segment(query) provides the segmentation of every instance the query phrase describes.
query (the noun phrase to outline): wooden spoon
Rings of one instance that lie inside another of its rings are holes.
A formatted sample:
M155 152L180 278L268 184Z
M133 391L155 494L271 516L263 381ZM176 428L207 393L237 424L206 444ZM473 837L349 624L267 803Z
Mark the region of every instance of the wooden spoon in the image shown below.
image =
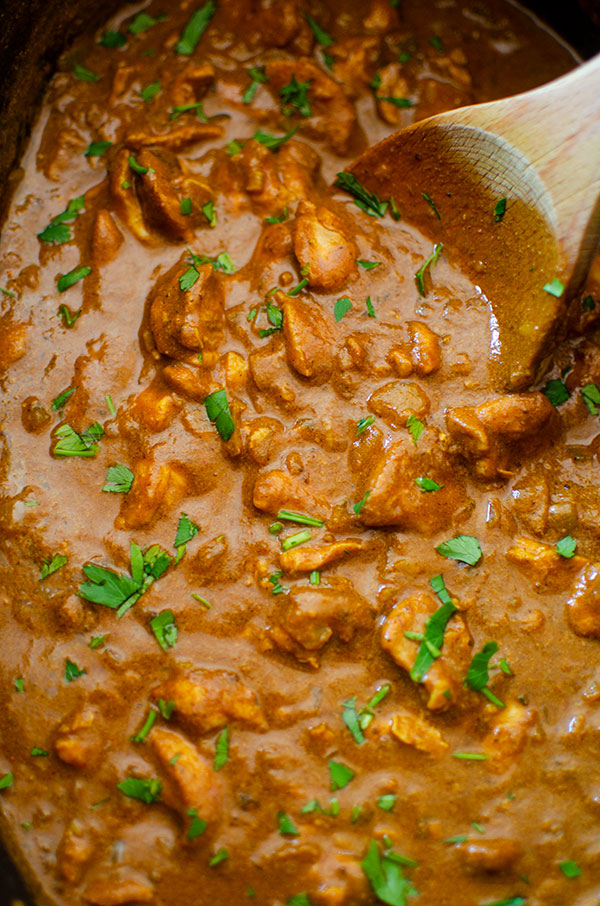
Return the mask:
M513 390L526 388L547 364L553 345L567 330L567 304L579 289L588 270L600 236L600 55L568 74L533 91L497 101L450 111L413 124L385 139L365 152L349 168L349 172L380 199L393 198L402 214L436 241L444 243L445 253L478 284L490 305L490 365L496 387Z

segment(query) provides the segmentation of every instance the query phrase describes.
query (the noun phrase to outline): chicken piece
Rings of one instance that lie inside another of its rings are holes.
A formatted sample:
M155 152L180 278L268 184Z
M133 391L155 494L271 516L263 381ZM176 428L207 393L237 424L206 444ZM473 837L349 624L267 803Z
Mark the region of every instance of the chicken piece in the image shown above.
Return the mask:
M370 471L364 484L370 493L358 516L364 524L374 526L394 525L405 531L412 531L429 536L451 525L454 516L467 502L463 483L449 466L441 450L432 444L428 450L424 444L417 452L410 441L406 440L378 450L368 462ZM422 490L416 480L425 478L432 480L441 486L439 490L427 492Z
M494 839L477 840L469 843L461 848L461 854L467 867L472 870L493 873L510 871L522 854L522 848L518 841L508 838L492 838Z
M173 504L185 491L186 484L183 476L174 468L168 464L155 462L151 457L137 462L134 468L134 479L130 491L122 499L120 513L116 520L116 527L120 529L131 530L146 528L154 520L163 506Z
M350 37L333 45L329 51L334 60L334 69L336 77L342 84L348 97L355 99L369 87L375 65L379 54L380 40L378 36L361 36L359 37Z
M158 384L153 383L136 396L128 399L128 415L141 426L152 432L160 432L169 426L178 413L182 403L174 400L170 393L166 393Z
M496 715L491 729L484 740L484 751L498 762L504 770L510 760L523 751L529 733L537 725L537 713L534 709L530 709L517 702L509 702L506 707Z
M430 410L430 401L422 389L412 381L391 381L375 390L368 399L367 404L369 410L382 418L393 428L404 427L411 415L422 420Z
M163 784L162 799L166 805L176 811L186 820L190 810L194 809L199 817L208 823L215 823L220 818L223 793L222 784L214 772L212 764L200 755L196 747L177 733L157 726L153 729L148 738L148 742L155 753L162 769Z
M56 755L65 763L80 769L92 768L96 765L104 748L104 741L101 729L98 725L99 712L93 706L83 705L59 724L55 745Z
M250 372L256 385L271 401L275 406L287 409L293 408L296 401L296 394L285 356L285 351L283 347L274 348L270 345L262 349L253 351L249 357Z
M402 65L396 62L391 63L379 70L377 74L381 80L380 84L376 92L378 114L385 122L396 128L407 125L412 121L413 115L411 108L411 94L407 79L402 73ZM380 99L389 97L408 101L404 107L390 101Z
M540 393L510 395L491 400L474 407L460 407L449 410L446 416L447 428L459 451L463 456L474 463L475 474L480 478L492 480L509 475L507 468L510 457L507 444L512 444L539 434L550 422L554 410L547 398Z
M325 854L311 866L308 876L308 887L310 891L310 903L316 906L348 906L348 904L361 904L369 902L371 897L367 880L358 860L355 856L340 852L331 852Z
M306 25L295 0L262 0L257 11L252 15L252 25L260 39L261 43L268 47L284 48L288 45Z
M245 358L238 353L231 351L224 356L224 366L225 382L227 389L234 391L239 391L245 388L248 375L248 364Z
M77 884L81 879L85 868L94 854L94 845L78 821L73 820L65 831L58 848L58 864L60 872L63 878L73 885Z
M317 152L307 143L291 139L287 141L283 147L277 152L276 160L279 176L288 193L290 201L293 202L311 196L320 185L324 184L322 177L318 176L321 162L320 157Z
M215 123L205 123L197 121L176 126L164 133L156 133L141 131L128 134L125 139L126 146L137 151L144 148L165 149L172 152L177 152L197 143L223 137L224 133L223 127Z
M27 327L26 323L9 323L9 318L5 316L0 319L0 372L4 371L13 364L18 361L24 356L26 351Z
M547 531L550 502L550 490L547 478L541 470L537 470L521 476L513 485L511 491L512 509L523 529L537 535L542 535Z
M127 867L109 868L105 866L103 871L84 888L83 899L94 906L123 906L127 904L150 903L154 902L154 887L144 874Z
M357 274L356 260L358 253L356 245L349 234L348 228L336 214L323 206L317 206L306 199L298 204L294 233L294 252L303 272L306 272L311 287L322 292L335 292L341 290L349 278Z
M21 408L21 419L23 426L28 433L39 433L47 427L52 418L51 414L43 405L38 396L28 396L22 401Z
M321 384L329 378L333 369L334 338L319 306L315 303L308 303L298 298L287 297L283 304L283 329L287 359L293 368L304 377L314 379L316 383Z
M300 116L299 128L312 138L326 141L334 152L343 155L347 153L351 136L356 122L356 117L353 105L349 102L340 86L311 60L305 59L296 60L277 60L266 63L265 71L268 81L266 85L281 104L284 114L294 115L298 112L294 106L285 102L280 95L281 89L291 84L294 76L297 84L308 83L307 100L311 110L311 116Z
M456 612L449 621L444 636L441 656L434 660L422 682L429 695L427 706L430 710L444 710L456 701L469 666L473 639L462 614ZM382 628L382 646L392 657L397 664L410 672L415 662L420 643L404 636L406 631L423 633L428 619L439 607L431 595L424 593L416 593L404 599L394 606L386 618Z
M134 174L129 165L129 159L131 152L124 148L111 159L109 166L109 184L114 207L117 215L139 241L148 244L152 241L152 235L145 223L140 204L135 191L134 180Z
M507 560L514 565L533 582L537 592L559 592L571 587L574 577L584 566L587 562L585 558L578 556L567 558L560 555L554 546L524 537L517 537L506 553Z
M364 18L363 23L366 30L386 32L398 23L398 15L395 8L386 0L370 0L369 9Z
M419 376L426 376L439 370L442 363L440 339L426 324L418 321L408 321L407 325L412 349L412 357L414 369Z
M270 460L273 454L274 443L275 437L283 431L283 426L278 420L267 417L259 417L245 426L247 432L246 439L246 446L248 454L255 463L260 466L265 466Z
M360 552L368 548L367 543L360 539L347 539L316 547L304 546L280 553L280 566L287 573L308 572L321 569L325 566L340 559L348 554Z
M138 72L137 67L121 63L117 63L112 80L111 93L109 100L109 107L113 107L129 90Z
M198 366L198 353L202 352L202 365L206 368L217 361L217 351L224 338L224 294L221 279L215 273L211 263L196 266L197 279L188 290L181 290L179 279L190 269L191 264L186 265L186 257L182 256L177 264L160 277L149 295L150 315L150 327L158 350L165 355Z
M110 213L106 209L102 209L97 212L94 222L91 243L91 252L93 268L95 270L113 260L116 256L123 241L123 235L116 225Z
M147 169L147 173L136 173L135 180L136 189L145 223L150 230L154 230L172 241L192 241L194 235L190 227L190 218L181 214L180 201L173 184L176 170L173 165L169 166L165 159L152 151L144 149L136 156L139 166Z
M210 392L212 384L211 372L199 369L197 361L195 366L178 362L163 367L162 376L175 393L185 398L203 402Z
M330 506L326 499L312 490L303 479L294 477L281 470L274 470L258 477L254 486L253 497L253 503L256 508L275 516L282 509L297 511L324 519L330 515Z
M316 587L296 586L292 588L278 611L279 630L272 634L279 647L294 654L300 660L315 664L314 653L324 647L334 634L344 642L349 642L357 631L369 629L373 623L373 605L355 591L351 582L341 577L331 577L329 584Z
M196 103L206 94L206 90L215 82L215 68L209 63L197 64L193 63L177 74L170 87L170 93L173 107L181 107Z
M394 714L390 725L390 729L393 736L403 743L426 753L436 755L444 753L448 748L448 744L444 739L440 731L429 723L416 715L405 711Z
M250 196L250 201L252 212L262 217L270 215L278 215L290 201L290 197L284 184L280 181L277 169L277 154L256 140L252 139L246 142L241 152L230 158L230 162L243 192Z
M202 735L223 727L231 721L236 721L255 729L266 730L266 723L254 692L244 685L235 673L197 669L186 673L179 673L152 690L153 700L173 701L175 705L174 719L190 732Z
M235 581L241 574L241 562L239 557L231 551L229 543L225 535L220 535L200 545L193 556L188 562L189 573L194 582L210 585L230 581Z
M600 638L600 569L598 565L589 563L585 566L572 594L567 602L566 609L567 620L571 628L576 634L586 637Z

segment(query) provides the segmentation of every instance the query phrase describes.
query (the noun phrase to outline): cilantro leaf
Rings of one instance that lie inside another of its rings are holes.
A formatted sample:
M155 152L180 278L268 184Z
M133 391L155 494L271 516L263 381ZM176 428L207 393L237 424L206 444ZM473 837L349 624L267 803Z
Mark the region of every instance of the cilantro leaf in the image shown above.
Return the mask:
M55 554L48 560L44 560L43 563L40 575L40 581L43 580L65 566L68 561L67 557L61 554Z
M148 30L160 22L164 17L163 16L155 18L146 12L140 12L132 21L129 25L128 29L131 34L138 35Z
M342 715L344 722L358 745L362 745L365 740L356 710L356 695L353 698L343 703L343 710Z
M415 482L421 490L423 492L433 492L441 490L444 486L439 484L434 480L425 476L421 476L414 478Z
M372 491L367 490L364 496L360 501L353 505L354 514L358 515L360 514L370 495Z
M566 860L559 863L559 867L565 877L569 879L574 879L578 877L582 874L582 870L575 861Z
M334 315L336 322L340 322L345 315L353 308L352 303L348 297L342 297L335 302L334 307Z
M131 742L138 744L143 744L155 723L157 715L156 710L150 710L146 719L142 727L139 732L131 737Z
M415 416L411 414L408 418L406 426L413 440L414 447L416 447L425 427L423 423Z
M209 0L201 8L195 11L186 25L180 39L176 45L175 49L177 53L184 55L192 55L199 41L209 24L216 10L216 4L213 0Z
M506 210L507 198L503 197L504 198L499 199L494 208L494 218L496 222L500 222L503 218Z
M564 285L558 278L554 278L551 282L544 284L543 290L549 294L557 298L561 297L564 291Z
M318 44L324 47L332 46L335 43L333 38L309 15L305 13L305 18L309 25Z
M311 81L298 82L294 73L288 84L284 86L278 91L281 98L281 108L284 115L289 116L293 112L291 108L294 108L302 117L309 117L313 114L308 97L308 92L311 87Z
M13 785L14 777L13 773L7 773L0 776L0 790L4 790L9 788Z
M590 414L595 415L599 415L600 401L600 391L598 387L595 383L590 383L581 388L581 393Z
M355 772L345 764L329 759L329 766L331 789L334 791L346 787L350 781L355 777Z
M187 813L192 819L186 835L186 839L191 840L195 839L203 834L208 826L206 821L199 817L198 817L196 809L190 809Z
M569 559L573 557L575 553L577 545L577 540L568 535L560 539L556 544L556 550L559 555L564 558Z
M230 410L225 388L212 392L204 401L208 418L215 423L216 428L223 441L228 442L235 430L235 425Z
M277 820L280 834L290 836L298 836L299 832L290 816L281 810L277 815Z
M228 727L225 727L218 736L216 744L216 750L214 762L214 770L218 771L227 764L229 757L229 731Z
M558 379L552 379L547 382L542 391L552 405L556 407L566 402L570 397L570 393L563 381Z
M124 46L127 40L119 31L107 31L101 36L99 43L103 46L110 49L118 48Z
M392 104L394 106L401 109L405 108L409 108L413 106L413 103L411 99L405 97L387 96L376 96L376 100Z
M126 796L149 804L159 801L162 790L162 784L160 780L154 778L144 779L132 777L128 777L116 786Z
M163 650L167 652L170 647L174 647L177 641L178 636L178 632L173 613L169 608L160 613L150 621L150 625L156 639Z
M77 80L87 82L97 82L101 80L101 77L81 64L76 64L73 68L73 74Z
M345 172L339 172L336 176L334 184L350 194L354 196L354 203L362 210L371 216L375 216L384 217L388 206L388 202L382 202L375 193L372 193L365 189L361 184L352 174Z
M171 109L169 116L170 121L175 120L180 116L185 113L194 111L201 121L208 122L208 117L204 114L203 107L203 101L191 104L176 106Z
M252 80L250 86L245 91L242 96L242 102L245 104L250 104L253 100L259 86L259 85L268 81L265 71L265 66L253 66L246 71Z
M93 458L96 454L98 449L97 441L104 435L104 429L96 422L80 435L68 424L64 424L56 429L53 436L58 439L53 449L54 456Z
M174 545L177 548L182 545L186 544L193 539L199 530L199 526L192 521L186 514L182 512L178 524Z
M432 253L424 262L419 270L415 273L415 278L420 295L425 297L427 293L424 280L425 273L431 266L437 262L444 247L442 243L434 244Z
M312 906L312 905L307 893L301 893L290 897L287 901L286 906Z
M474 655L469 666L466 681L467 685L475 691L481 691L486 687L489 681L489 663L492 657L498 650L498 644L494 641L485 643L481 651Z
M357 423L356 430L356 435L359 436L371 425L375 422L375 415L370 415L360 419Z
M296 133L299 127L295 126L285 134L281 136L274 136L269 133L259 130L254 133L253 138L259 142L259 143L273 151L278 149Z
M217 214L216 207L214 201L210 200L204 204L201 208L203 214L206 218L211 228L216 227L217 223ZM191 214L191 201L190 199L189 212Z
M126 466L121 464L117 464L108 468L105 483L102 488L102 492L123 493L128 493L132 486L134 479L134 473Z
M411 679L418 683L422 682L432 664L441 654L446 627L450 619L458 610L451 600L447 600L429 618L426 622L422 640L413 666L410 672Z
M221 863L229 858L229 854L226 848L222 847L209 861L209 867L214 867Z
M65 221L74 220L85 207L85 200L84 196L80 196L70 201L65 211L55 217L47 227L37 235L40 240L49 243L61 244L71 240L72 237L70 225L65 225Z
M130 546L131 576L117 573L112 570L90 563L83 567L83 572L89 581L81 584L78 592L84 599L117 610L117 615L120 619L150 586L154 580L159 578L172 562L172 557L158 545L154 545L143 552L133 541Z
M266 217L265 220L266 223L271 225L285 222L288 216L289 210L287 205L281 215L275 216Z
M367 271L375 268L381 265L381 261L370 261L362 259L357 259L357 264L361 267Z
M442 556L462 562L472 566L476 565L482 557L482 551L478 540L473 536L463 535L459 535L437 546L436 551Z
M66 274L59 277L57 281L57 290L62 293L90 274L93 270L86 266L79 266Z
M98 157L103 155L108 149L112 145L111 141L106 140L104 141L98 141L90 143L84 154L85 157Z
M67 682L71 682L75 679L80 677L86 674L85 668L79 668L77 664L67 658L65 664L65 679Z
M378 807L385 811L391 812L394 808L397 800L397 796L393 794L385 794L380 797L377 802Z
M147 103L151 102L157 95L161 90L162 85L158 81L149 84L141 89L140 94L141 97L144 102Z
M372 889L378 900L391 906L406 906L408 897L416 894L416 890L410 882L404 878L402 865L395 859L393 851L380 855L379 848L375 840L372 840L366 855L361 864L363 871L370 883Z

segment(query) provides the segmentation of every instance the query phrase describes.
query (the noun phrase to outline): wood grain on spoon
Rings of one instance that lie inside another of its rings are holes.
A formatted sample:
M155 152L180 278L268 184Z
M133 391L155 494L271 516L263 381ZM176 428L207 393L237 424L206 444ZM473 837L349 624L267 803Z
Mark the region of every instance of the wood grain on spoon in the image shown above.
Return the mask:
M382 199L393 198L401 212L436 242L443 242L445 253L476 281L490 304L490 365L497 387L514 390L528 386L542 370L556 341L566 329L567 306L587 273L600 236L600 55L565 76L538 89L506 99L451 111L423 120L387 138L361 155L348 170L362 185ZM499 199L506 199L505 215L494 212Z

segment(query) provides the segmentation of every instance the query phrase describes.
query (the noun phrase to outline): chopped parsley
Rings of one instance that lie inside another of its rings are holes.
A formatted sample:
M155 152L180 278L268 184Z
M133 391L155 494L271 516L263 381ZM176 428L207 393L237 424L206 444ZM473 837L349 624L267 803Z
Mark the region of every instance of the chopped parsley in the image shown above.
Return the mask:
M334 39L309 15L305 13L305 18L309 25L318 44L324 47L332 46L334 43Z
M162 784L160 780L154 778L144 779L133 777L129 777L117 785L117 788L126 796L140 801L149 804L159 801L162 790Z
M73 68L73 74L77 80L87 82L97 82L101 80L101 77L86 67L80 64L76 64Z
M403 109L412 107L413 103L411 99L405 97L387 96L380 96L376 95L376 100L383 102L389 103L398 108Z
M563 381L559 379L552 379L547 382L542 391L552 405L556 407L566 402L570 397L570 393Z
M280 811L277 815L277 821L280 834L286 836L298 836L299 832L292 819L287 813Z
M243 144L241 144L236 140L232 140L226 145L226 149L229 156L234 156L240 153L243 148Z
M196 255L188 249L192 259L192 263L184 273L179 277L179 286L182 291L187 291L192 288L199 278L200 274L198 268L205 264L212 264L214 271L221 271L228 274L235 273L235 267L228 253L224 252L219 253L216 257L211 257L203 255Z
M134 474L128 467L122 464L117 464L108 468L105 483L102 488L103 492L120 493L127 494L130 490L134 480Z
M360 514L370 495L372 491L367 490L363 498L358 502L353 505L354 514L358 515Z
M499 199L494 208L494 218L496 222L500 222L503 218L506 210L507 202L507 197L502 197L504 198Z
M15 690L19 693L24 693L25 686L24 685L24 679L21 677L17 677L14 681Z
M412 438L414 446L416 447L425 427L423 423L415 416L411 414L408 418L406 426Z
M138 35L148 30L160 22L168 18L167 16L163 14L156 17L151 16L146 12L139 12L129 25L128 29L131 34Z
M185 552L187 543L193 539L199 530L199 526L195 523L184 513L182 513L179 520L174 545L177 551L175 564L179 563Z
M160 613L150 621L151 628L155 637L163 651L167 652L169 648L176 646L178 635L178 631L173 613L169 608Z
M354 204L358 206L364 212L371 216L384 217L389 203L381 201L376 194L368 191L361 184L352 174L345 172L338 172L334 184L354 197Z
M573 557L575 553L577 545L577 541L572 536L568 535L560 539L556 544L556 550L559 555L564 558L569 559Z
M394 808L397 800L397 796L393 794L385 794L380 797L377 802L377 806L381 809L385 811L391 812Z
M203 214L206 218L211 228L216 227L217 223L217 213L216 206L213 200L208 200L201 208ZM191 212L191 199L190 201L190 214Z
M289 116L296 110L302 117L309 117L313 114L308 97L308 93L311 87L311 81L298 82L294 73L288 84L284 86L278 91L281 98L281 108L284 115Z
M569 879L575 879L579 877L582 873L581 869L575 861L570 860L566 860L559 863L559 867L565 877Z
M183 114L189 112L195 112L199 119L204 122L208 122L208 117L204 114L203 105L203 101L191 104L176 106L172 108L169 114L169 120L173 121Z
M442 605L428 618L413 667L410 672L411 679L418 683L422 682L431 666L437 658L441 656L445 631L448 623L452 616L457 612L457 608L448 595L448 600L443 601Z
M388 683L381 686L370 700L358 713L359 722L361 730L366 730L374 718L374 710L389 693L391 691L391 687Z
M290 897L287 901L286 906L312 906L312 905L307 893L301 893Z
M425 476L421 476L414 478L415 482L421 490L423 492L433 492L438 491L444 488L444 486L439 484L434 480Z
M392 850L384 852L381 856L376 840L371 840L367 853L361 864L364 873L370 883L372 889L378 900L391 906L406 906L409 897L415 896L417 892L413 886L404 876L402 858Z
M356 435L359 436L369 427L375 422L375 415L370 415L360 419L357 423L356 430Z
M106 634L101 636L93 636L90 641L88 646L91 650L95 650L103 646L106 639Z
M444 46L441 38L437 35L433 35L429 40L429 42L434 48L436 50L440 53L444 53Z
M473 536L463 535L459 535L437 546L436 551L442 556L462 562L472 566L476 565L480 560L482 556L482 551L478 540Z
M43 563L40 575L40 581L43 580L65 566L68 561L67 557L61 554L55 554L50 559L42 561Z
M370 261L362 259L357 259L357 264L364 269L368 271L373 269L381 265L381 261Z
M103 429L96 421L85 431L79 434L67 423L56 429L53 436L58 439L52 452L57 456L91 458L96 455L98 448L97 441L105 434Z
M235 425L230 410L225 388L212 392L205 400L204 403L208 419L215 423L216 429L223 441L228 442L235 430Z
M209 867L214 867L218 865L229 858L228 850L222 847L209 861Z
M84 154L85 157L99 157L103 155L108 149L112 145L112 141L96 141L90 143Z
M306 529L293 535L287 536L282 542L282 551L288 551L312 539L311 533Z
M441 220L441 216L433 200L428 193L424 192L423 191L422 196L427 203L431 208L438 219Z
M260 84L266 83L268 80L265 70L265 65L260 66L254 66L248 69L247 72L251 79L251 84L245 91L242 96L242 102L245 104L250 104L253 100Z
M345 315L353 308L352 303L348 297L342 297L335 302L334 307L334 315L336 322L340 322Z
M61 244L72 240L71 226L66 224L66 221L74 220L85 207L85 196L82 195L70 201L65 211L53 218L49 225L38 234L38 238L44 242L49 243Z
M0 790L4 790L9 788L13 785L14 777L13 773L7 773L0 776Z
M330 759L329 762L330 782L332 791L334 791L345 788L355 776L355 772L350 768L344 764Z
M130 567L131 575L121 574L93 563L85 564L83 571L88 581L81 584L78 592L84 599L116 610L118 619L122 617L148 589L168 568L172 561L172 557L158 545L153 545L144 551L133 541L130 546Z
M119 48L125 45L127 40L119 31L109 31L104 32L100 39L99 43L104 47L111 49Z
M191 818L190 825L186 834L186 839L191 840L195 839L203 834L208 826L206 821L197 816L197 809L189 809L187 813Z
M557 298L561 297L564 291L564 285L558 278L554 278L551 282L545 284L543 288L545 292Z
M325 525L324 521L316 517L309 516L292 511L284 510L280 510L277 515L277 519L288 521L303 525L314 527L322 527Z
M209 0L202 7L195 11L187 23L180 38L175 47L176 52L183 55L192 55L198 43L208 26L216 10L216 4L213 0Z
M600 401L600 390L595 383L590 383L581 388L581 393L590 414L595 415L599 415Z
M280 215L267 217L265 218L265 222L270 225L282 223L287 219L289 210L287 205L284 210Z
M357 744L362 746L365 740L356 710L356 695L343 703L342 718Z
M227 764L229 757L229 731L228 727L225 727L218 736L216 743L216 749L214 763L214 770L218 771Z
M65 662L65 674L64 674L66 682L71 682L76 679L86 674L85 668L81 668L74 662L67 658Z
M254 133L253 138L259 142L259 143L273 151L278 149L296 133L299 127L295 126L285 134L281 136L275 136L263 131L259 130Z
M444 247L442 243L434 244L432 253L424 262L415 275L415 278L420 295L425 297L427 293L424 280L425 273L431 266L437 262Z
M31 757L49 757L49 752L41 747L35 746L30 751Z
M489 663L492 657L498 650L498 644L494 641L486 643L480 652L476 653L473 657L470 664L465 682L474 691L480 691L495 705L500 708L506 707L488 688L489 676Z
M74 285L82 279L88 276L92 271L91 267L83 266L79 266L66 274L59 277L57 281L57 290L62 293Z

